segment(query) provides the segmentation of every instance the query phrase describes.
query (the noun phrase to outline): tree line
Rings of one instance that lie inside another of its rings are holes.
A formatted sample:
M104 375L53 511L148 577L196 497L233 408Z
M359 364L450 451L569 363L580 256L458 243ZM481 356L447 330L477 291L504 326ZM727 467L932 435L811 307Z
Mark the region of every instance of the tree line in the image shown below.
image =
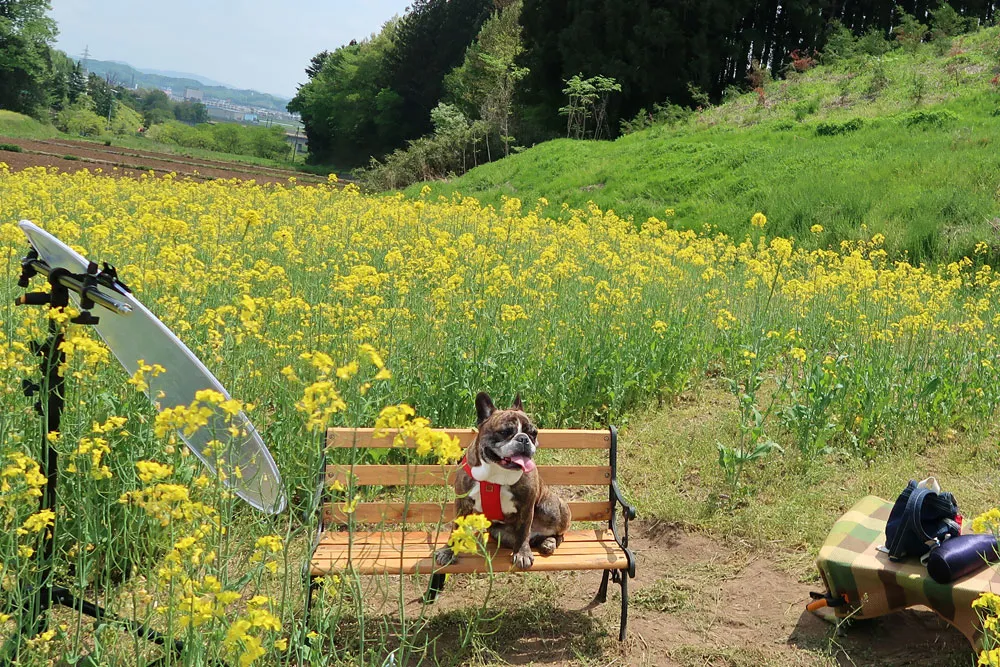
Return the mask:
M751 89L755 72L766 71L779 77L796 57L821 51L832 36L842 40L843 31L888 40L905 21L928 24L936 13L967 27L991 24L999 3L986 0L647 0L417 0L405 15L389 20L379 33L313 57L306 70L308 78L288 107L302 115L313 161L349 166L397 164L412 172L462 168L559 135L581 136L572 119L588 112L579 100L596 97L602 122L583 135L615 137L620 125L642 109L672 105L690 108L719 100L728 88ZM594 86L613 86L602 92L591 90Z

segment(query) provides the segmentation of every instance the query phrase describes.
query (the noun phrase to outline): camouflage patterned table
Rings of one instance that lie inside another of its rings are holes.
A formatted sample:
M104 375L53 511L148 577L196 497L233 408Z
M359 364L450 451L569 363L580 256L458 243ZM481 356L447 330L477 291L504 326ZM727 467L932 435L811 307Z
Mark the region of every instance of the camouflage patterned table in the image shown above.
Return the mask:
M885 543L885 526L893 503L874 496L869 496L862 499L837 521L820 551L817 566L831 596L838 598L845 595L849 604L834 608L838 617L873 618L915 606L926 606L934 611L965 635L975 647L979 628L978 618L970 604L984 591L1000 592L1000 575L996 567L989 567L951 584L938 584L928 574L925 568L916 558L899 563L890 561L887 555L877 550Z

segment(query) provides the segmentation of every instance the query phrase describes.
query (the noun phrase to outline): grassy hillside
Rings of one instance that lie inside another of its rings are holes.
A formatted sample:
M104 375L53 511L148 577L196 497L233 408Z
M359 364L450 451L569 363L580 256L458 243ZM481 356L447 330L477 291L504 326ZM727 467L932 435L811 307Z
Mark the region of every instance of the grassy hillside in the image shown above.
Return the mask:
M664 218L672 209L671 225L702 230L705 225L729 234L743 235L755 210L769 216L768 233L795 236L806 246L823 246L874 232L885 233L889 250L921 259L967 255L978 240L1000 240L1000 152L994 141L1000 134L1000 92L994 78L1000 70L1000 30L992 29L955 39L948 47L927 43L911 53L897 49L880 57L866 56L819 67L764 86L763 99L755 91L703 111L676 127L658 126L610 142L550 141L451 181L430 184L433 196L460 193L494 204L509 195L530 203L542 196L550 201L548 213L557 214L562 201L578 208L590 201L643 222L650 217ZM422 185L407 191L415 196ZM809 232L817 224L823 232Z
M59 136L60 132L52 126L42 123L34 118L11 111L0 110L0 136L39 139L53 138Z

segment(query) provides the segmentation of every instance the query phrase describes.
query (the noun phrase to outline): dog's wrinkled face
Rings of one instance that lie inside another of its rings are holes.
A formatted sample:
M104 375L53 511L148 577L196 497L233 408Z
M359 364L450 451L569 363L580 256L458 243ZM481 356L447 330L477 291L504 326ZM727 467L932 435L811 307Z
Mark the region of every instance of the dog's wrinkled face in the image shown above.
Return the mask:
M479 454L483 461L495 464L509 470L520 470L525 473L530 473L536 466L533 457L537 448L537 429L525 413L519 395L509 410L497 410L488 394L481 392L476 396L476 403L479 433Z

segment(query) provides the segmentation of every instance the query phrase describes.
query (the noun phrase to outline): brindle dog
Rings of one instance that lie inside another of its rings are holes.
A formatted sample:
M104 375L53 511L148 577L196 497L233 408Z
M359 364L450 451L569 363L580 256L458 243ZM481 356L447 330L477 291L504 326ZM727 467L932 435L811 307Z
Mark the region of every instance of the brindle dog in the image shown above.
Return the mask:
M466 450L466 458L472 471L472 477L460 466L455 481L456 499L456 517L483 511L479 482L489 482L500 486L500 500L504 521L494 521L489 530L490 536L502 546L513 551L513 564L520 569L529 569L533 563L532 547L545 555L552 554L562 541L571 521L570 510L565 502L549 490L538 473L533 457L537 448L537 429L525 413L519 395L509 410L497 410L488 394L481 392L476 397L478 435ZM454 563L455 555L450 548L442 548L436 554L436 564L443 566Z

